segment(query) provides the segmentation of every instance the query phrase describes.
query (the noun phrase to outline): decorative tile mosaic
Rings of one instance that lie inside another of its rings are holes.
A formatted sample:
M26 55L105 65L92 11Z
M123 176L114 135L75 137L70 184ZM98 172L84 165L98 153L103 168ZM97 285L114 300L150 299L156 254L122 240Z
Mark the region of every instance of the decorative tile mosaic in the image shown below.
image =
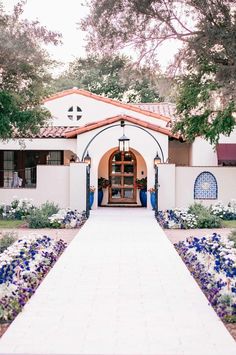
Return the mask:
M218 189L217 182L215 177L212 173L205 171L198 175L198 176L195 181L194 186L194 199L217 199Z

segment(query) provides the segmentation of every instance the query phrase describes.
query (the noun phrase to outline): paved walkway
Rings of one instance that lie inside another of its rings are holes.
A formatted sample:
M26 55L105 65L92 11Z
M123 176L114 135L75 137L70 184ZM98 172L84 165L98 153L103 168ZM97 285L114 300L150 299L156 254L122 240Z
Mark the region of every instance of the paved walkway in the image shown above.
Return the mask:
M0 354L72 354L169 355L236 355L236 344L214 312L175 251L172 245L154 219L153 213L142 209L103 208L93 212L89 220L74 239L23 310L0 340Z

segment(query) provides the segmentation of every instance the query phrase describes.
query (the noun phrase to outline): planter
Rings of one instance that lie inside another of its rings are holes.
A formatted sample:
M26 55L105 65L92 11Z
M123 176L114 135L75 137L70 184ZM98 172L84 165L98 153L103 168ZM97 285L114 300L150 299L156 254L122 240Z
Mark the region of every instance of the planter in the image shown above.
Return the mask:
M140 200L142 207L147 207L147 192L148 191L144 190L141 189L139 194Z
M89 207L91 210L94 200L94 192L90 192L89 201Z
M98 206L102 206L101 205L103 198L103 191L104 190L100 189L98 191Z
M157 209L156 208L156 193L155 192L151 192L150 195L150 200L153 210Z

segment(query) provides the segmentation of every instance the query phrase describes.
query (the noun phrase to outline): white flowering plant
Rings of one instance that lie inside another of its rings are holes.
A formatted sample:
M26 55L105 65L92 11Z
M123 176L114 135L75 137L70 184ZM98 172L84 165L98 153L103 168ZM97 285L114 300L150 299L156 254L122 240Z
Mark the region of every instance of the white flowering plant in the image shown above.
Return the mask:
M227 237L223 237L215 233L214 234L202 237L191 237L184 241L178 242L175 246L180 255L190 270L191 273L196 279L209 301L215 309L218 315L226 321L229 320L236 320L236 250L233 246L233 242L229 241Z
M211 210L213 215L217 216L224 220L235 220L236 218L236 199L231 199L229 203L226 205L225 205L220 201L211 206Z
M51 227L56 228L76 228L80 226L85 222L86 218L85 213L80 213L76 210L66 209L61 209L56 213L49 217L48 218L50 222Z
M39 284L43 278L52 267L60 255L66 247L66 245L62 240L56 241L47 236L40 236L35 234L25 237L23 237L7 248L0 256L0 322L11 322L22 309L28 300L34 293Z
M35 206L33 205L33 201L32 199L24 198L19 199L15 196L12 201L9 205L5 204L1 204L0 207L0 218L5 219L19 219L17 220L25 219L31 212L31 211L35 209Z

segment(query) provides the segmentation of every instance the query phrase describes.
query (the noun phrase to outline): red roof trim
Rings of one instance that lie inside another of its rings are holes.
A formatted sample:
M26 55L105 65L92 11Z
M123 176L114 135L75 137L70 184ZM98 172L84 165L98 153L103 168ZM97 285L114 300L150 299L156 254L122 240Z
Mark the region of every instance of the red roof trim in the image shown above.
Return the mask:
M107 125L123 120L140 126L154 131L159 132L172 137L179 138L179 136L175 135L173 135L171 131L166 128L155 125L127 115L118 115L104 120L91 123L66 133L65 134L67 138L72 138L83 133L91 131L104 126Z
M97 95L88 91L80 89L74 88L73 88L58 93L53 95L52 96L45 99L44 103L57 99L61 98L68 95L75 94L82 95L100 101L111 104L112 105L131 110L145 115L148 116L160 119L166 122L168 122L172 120L168 117L143 109L140 108L131 104L122 103L122 102L109 98Z

